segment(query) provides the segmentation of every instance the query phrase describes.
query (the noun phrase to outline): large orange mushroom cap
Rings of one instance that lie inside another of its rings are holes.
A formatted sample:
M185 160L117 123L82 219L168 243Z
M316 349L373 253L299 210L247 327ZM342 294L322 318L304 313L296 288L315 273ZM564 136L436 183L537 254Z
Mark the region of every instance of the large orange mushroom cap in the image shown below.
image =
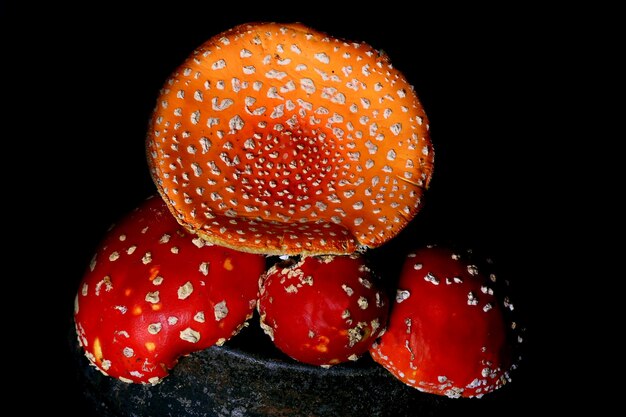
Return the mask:
M401 73L392 66L387 56L364 43L345 42L299 24L258 23L238 26L214 37L196 49L166 82L159 96L147 135L147 153L152 175L159 191L179 222L210 242L244 251L269 254L348 254L360 249L378 247L399 233L417 213L432 174L434 154L429 135L427 117L412 87Z

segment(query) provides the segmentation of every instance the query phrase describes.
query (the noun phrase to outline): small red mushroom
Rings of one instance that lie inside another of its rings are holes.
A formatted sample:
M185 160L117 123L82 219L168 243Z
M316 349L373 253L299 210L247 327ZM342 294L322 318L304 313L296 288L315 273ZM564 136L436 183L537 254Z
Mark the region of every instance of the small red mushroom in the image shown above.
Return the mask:
M370 349L371 356L404 383L425 392L452 397L480 397L497 389L510 380L509 371L516 366L514 359L515 344L523 340L516 335L517 323L509 320L513 305L508 297L504 297L490 262L479 263L470 251L459 253L445 247L429 246L417 250L409 254L402 269L395 300L392 306L387 331Z
M253 312L258 294L258 279L266 267L264 257L208 244L179 226L161 199L157 197L150 199L112 228L101 243L79 287L75 302L75 321L79 343L92 364L103 373L126 382L157 384L176 363L180 356L224 342L239 331Z
M258 304L262 327L281 351L298 361L326 367L350 360L357 360L383 331L388 315L388 301L384 292L378 288L372 273L361 255L335 256L303 257L299 262L289 261L272 266L262 278L260 296Z

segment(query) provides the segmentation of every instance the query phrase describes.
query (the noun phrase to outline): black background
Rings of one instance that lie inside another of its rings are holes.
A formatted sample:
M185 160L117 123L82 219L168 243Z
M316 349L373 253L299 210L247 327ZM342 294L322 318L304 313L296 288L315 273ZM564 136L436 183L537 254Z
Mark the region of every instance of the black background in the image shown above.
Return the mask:
M34 151L37 170L27 164L23 174L37 175L37 179L22 179L21 193L36 203L23 208L31 223L24 223L27 233L34 224L37 232L26 239L39 245L36 274L28 274L29 283L45 283L38 293L44 300L35 311L40 321L32 364L42 376L36 384L41 395L47 394L41 383L64 387L49 404L63 412L88 415L74 382L74 363L67 348L74 294L90 257L109 226L155 191L148 173L144 152L145 129L159 89L169 74L194 48L212 36L235 25L255 21L299 21L334 36L364 41L385 52L414 86L430 118L432 139L435 150L435 173L421 213L398 239L408 242L436 241L468 244L492 255L512 282L528 328L528 353L511 388L516 390L516 410L548 397L548 387L537 382L554 354L542 339L558 319L549 310L545 288L550 279L544 255L553 242L548 229L538 226L537 219L551 219L554 215L543 198L550 192L545 185L545 131L541 128L542 108L547 98L543 87L551 75L546 63L552 53L550 41L544 36L542 17L526 10L458 10L434 13L420 7L414 14L390 3L386 9L361 11L366 5L343 9L330 4L322 11L235 6L228 10L217 10L208 2L198 5L177 2L164 6L153 5L135 14L106 2L87 9L56 10L45 23L33 25L36 34L32 41L20 42L8 82L17 85L30 107L21 107L29 122L22 127L17 143L22 152ZM34 381L29 377L19 388L31 389Z

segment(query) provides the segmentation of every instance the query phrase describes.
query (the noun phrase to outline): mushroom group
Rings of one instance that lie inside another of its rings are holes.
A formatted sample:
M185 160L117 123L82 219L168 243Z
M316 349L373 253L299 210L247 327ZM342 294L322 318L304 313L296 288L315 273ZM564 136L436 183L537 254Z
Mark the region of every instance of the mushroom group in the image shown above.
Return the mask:
M92 365L105 374L129 383L157 384L182 356L226 341L237 334L257 309L263 329L281 351L299 362L327 367L359 358L366 352L401 381L426 392L451 396L481 396L506 383L514 363L505 311L508 301L493 293L488 276L443 249L407 248L407 260L395 294L388 294L380 281L395 279L373 271L367 260L368 253L390 241L418 214L433 172L434 156L427 116L411 85L384 53L364 43L343 41L300 24L257 23L237 26L204 42L171 74L160 91L146 136L147 163L158 193L108 231L88 268L76 295L75 318L78 339ZM269 255L279 255L283 260L270 265Z

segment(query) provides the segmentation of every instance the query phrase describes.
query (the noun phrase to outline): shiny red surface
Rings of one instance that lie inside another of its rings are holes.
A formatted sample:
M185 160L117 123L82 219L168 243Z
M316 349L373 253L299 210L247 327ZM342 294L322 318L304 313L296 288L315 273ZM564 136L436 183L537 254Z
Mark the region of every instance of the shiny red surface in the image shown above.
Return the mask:
M75 318L80 340L93 363L110 376L127 379L134 382L155 383L175 365L178 357L207 347L230 338L253 312L258 290L258 279L265 267L264 257L215 246L206 246L178 225L160 198L154 196L109 231L102 241L78 288L75 309Z
M308 257L292 267L274 266L267 273L259 301L259 311L265 328L271 328L276 346L294 359L314 365L331 365L353 359L366 352L385 325L389 304L383 292L378 289L371 274L360 257L337 256L333 257Z
M468 261L466 252L457 261L452 257L458 255L449 249L437 247L426 247L413 252L414 256L406 259L398 285L398 292L407 291L409 295L403 301L400 295L393 304L388 329L376 347L371 349L372 357L405 383L427 392L455 397L459 396L470 397L491 392L507 381L505 374L511 367L511 350L507 335L512 324L506 322L503 313L503 294L494 289L494 285L487 270L476 267L477 271L474 275L470 273L476 265Z

